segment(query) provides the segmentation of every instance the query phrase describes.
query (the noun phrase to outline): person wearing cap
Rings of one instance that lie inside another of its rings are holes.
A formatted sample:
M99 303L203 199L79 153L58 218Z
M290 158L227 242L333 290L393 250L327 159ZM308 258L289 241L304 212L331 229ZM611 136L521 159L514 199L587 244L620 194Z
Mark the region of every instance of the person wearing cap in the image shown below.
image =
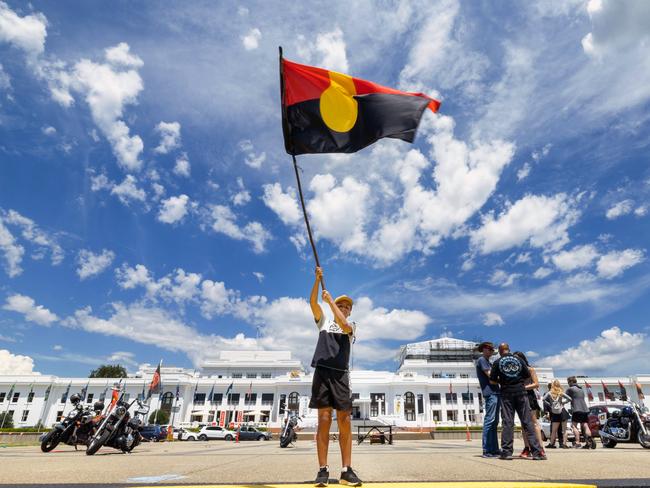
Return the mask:
M484 402L484 414L482 440L483 458L499 457L501 453L499 449L497 432L499 421L500 394L499 386L490 383L489 376L491 372L492 364L490 360L494 353L494 344L486 341L481 343L477 346L477 350L483 354L476 360L476 367L477 375L481 389Z
M329 306L333 318L328 319L318 302L318 293L323 273L321 267L316 267L315 279L310 296L310 305L319 335L311 365L314 369L311 396L309 408L318 409L317 449L319 468L315 483L318 486L327 486L329 479L329 468L327 464L329 441L329 433L332 420L332 409L336 410L339 435L339 443L342 460L342 468L339 484L359 487L362 483L351 467L352 437L351 422L352 398L349 375L350 354L356 328L355 323L348 320L353 306L353 300L344 294L334 299L327 290L323 290L322 295L323 302Z

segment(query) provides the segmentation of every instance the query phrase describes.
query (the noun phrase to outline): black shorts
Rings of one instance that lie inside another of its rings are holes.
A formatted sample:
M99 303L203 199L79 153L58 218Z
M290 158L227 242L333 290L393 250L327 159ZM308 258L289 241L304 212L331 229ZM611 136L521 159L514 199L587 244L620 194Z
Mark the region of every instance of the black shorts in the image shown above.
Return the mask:
M555 423L555 422L559 423L563 422L568 419L565 419L562 413L551 413L551 422Z
M572 422L573 424L582 423L588 423L588 413L586 412L573 412L572 415Z
M314 371L311 396L309 408L315 409L331 407L337 410L348 411L352 411L352 402L349 378L349 373L346 371L335 370L322 367L316 367Z

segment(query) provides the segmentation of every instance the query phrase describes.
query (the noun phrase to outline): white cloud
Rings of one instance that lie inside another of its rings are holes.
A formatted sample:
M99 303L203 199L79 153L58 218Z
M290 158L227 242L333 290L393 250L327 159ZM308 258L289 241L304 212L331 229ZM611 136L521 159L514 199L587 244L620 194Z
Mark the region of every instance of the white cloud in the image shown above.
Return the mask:
M63 350L63 346L61 345L55 345L51 348L55 351L59 351Z
M173 172L178 176L189 177L190 175L190 170L191 166L189 160L186 155L182 155L181 157L177 158Z
M88 250L83 249L78 252L77 261L79 266L76 271L81 280L100 274L111 265L115 257L115 252L105 249L103 249L98 255Z
M647 206L643 205L638 207L634 210L634 214L638 217L642 217L646 215L648 213L648 209Z
M280 183L275 183L271 184L265 184L263 187L264 194L262 198L266 206L275 212L285 225L295 225L299 224L302 217L301 211L298 205L296 191L291 187L287 187L287 193L283 192L282 187Z
M517 177L518 181L520 181L526 178L530 174L531 168L530 164L529 163L525 163L517 172Z
M136 359L137 356L134 353L122 351L116 351L106 357L106 362L113 364L120 364L134 367L139 365Z
M134 267L130 267L124 263L120 268L116 269L116 278L119 286L124 289L134 289L142 286L146 291L147 298L154 301L158 300L173 301L180 305L184 305L187 302L194 301L200 295L201 275L197 273L189 273L180 268L176 269L174 273L167 275L156 281L144 265L138 264Z
M12 87L11 83L11 79L4 69L3 65L0 62L0 90L9 91Z
M237 185L239 189L237 193L232 196L231 200L235 206L243 206L251 201L251 195L246 189L243 180L240 176L237 180Z
M18 294L13 294L15 295L8 296L6 302L2 308L5 310L16 312L24 315L26 320L40 325L47 326L58 320L57 316L49 310L40 305L36 305L35 301L31 298L27 296Z
M581 341L577 346L570 347L558 354L544 357L536 362L541 366L552 367L558 370L565 370L569 369L574 373L583 373L587 371L612 371L612 368L620 369L621 363L640 362L643 357L647 357L647 347L645 334L639 333L632 333L622 330L618 327L613 327L602 331L598 337Z
M346 45L341 28L337 27L331 31L318 33L315 42L308 41L304 36L300 35L298 38L297 46L299 56L306 62L315 64L331 70L347 73L349 70L349 65L346 53Z
M47 126L42 128L42 132L44 135L51 136L55 135L57 132L56 128L55 128L52 126Z
M115 194L124 205L128 205L133 201L139 201L144 202L146 199L146 195L145 191L137 187L137 179L132 175L127 175L120 185L114 185L111 190L111 194Z
M100 175L95 175L91 177L91 190L94 191L108 190L112 189L115 185L109 180L105 174L98 174Z
M260 283L264 280L265 276L263 273L259 272L253 272L253 274Z
M181 127L179 122L168 122L160 121L156 127L156 131L160 134L161 139L159 144L153 151L160 154L166 154L180 146L181 137L180 133Z
M21 17L15 12L4 2L0 1L0 41L12 44L15 47L22 50L29 56L36 56L40 54L44 51L45 40L47 35L47 18L39 12Z
M261 31L257 28L252 28L246 36L241 36L242 43L244 47L247 51L253 50L258 48L260 39L261 39L262 35Z
M483 254L487 254L512 248L526 243L532 247L548 248L556 251L569 242L568 228L577 222L579 213L575 208L575 203L564 194L559 194L551 197L532 195L527 195L513 204L509 204L506 210L496 218L491 214L484 217L481 227L471 232L470 238L472 247Z
M505 325L505 322L501 316L501 315L495 312L488 312L483 315L483 325L490 327L493 326L500 326Z
M537 279L543 279L552 274L552 270L549 268L544 267L540 267L533 273L533 277Z
M258 222L248 222L245 226L241 227L237 224L235 215L229 207L221 205L212 205L210 215L211 227L215 232L224 234L236 240L248 240L253 246L253 251L256 253L264 252L266 243L271 238L271 234Z
M15 376L37 374L41 374L34 371L34 361L30 356L14 354L5 349L0 349L0 375L6 375ZM2 4L0 2L0 9L2 8Z
M515 273L509 274L502 270L496 270L492 275L489 280L490 284L497 286L506 287L513 285L516 279L517 279L522 275Z
M599 255L599 254L593 245L584 245L572 248L571 250L563 251L555 255L551 258L556 267L563 271L572 271L576 269L588 267Z
M637 249L627 249L622 251L614 251L600 257L597 263L598 276L608 279L616 277L622 274L625 270L645 261L644 251Z
M117 45L105 50L105 57L108 62L114 65L127 68L141 68L144 63L138 56L131 53L129 45L124 42L122 42Z
M177 197L173 196L165 200L162 200L158 217L158 221L169 224L173 224L182 220L188 212L189 196L182 194Z
M266 159L266 153L262 152L259 154L255 153L254 146L250 140L241 140L238 145L240 150L244 153L245 157L244 163L252 168L256 169L260 169L262 165Z
M624 215L631 213L633 209L634 202L628 199L618 202L606 211L606 215L607 219L612 220Z
M7 263L7 269L9 276L16 276L22 271L20 267L24 248L18 244L14 236L9 231L5 225L12 225L19 228L21 237L37 247L32 255L32 259L39 259L43 258L46 252L50 252L50 257L52 265L58 265L64 260L64 251L55 238L49 233L39 228L34 221L22 215L14 210L5 211L0 208L0 249L4 252Z

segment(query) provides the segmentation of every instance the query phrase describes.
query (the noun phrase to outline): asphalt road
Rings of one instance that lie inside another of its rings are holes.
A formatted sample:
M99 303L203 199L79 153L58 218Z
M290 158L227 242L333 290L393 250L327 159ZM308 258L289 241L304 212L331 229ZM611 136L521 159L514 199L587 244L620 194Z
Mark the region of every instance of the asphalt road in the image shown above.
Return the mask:
M317 470L315 442L300 440L294 448L280 449L277 441L236 443L220 441L202 442L151 443L140 446L131 454L122 454L112 449L102 449L94 456L86 456L83 450L75 452L73 447L63 446L48 454L42 453L38 447L13 447L0 449L0 485L39 487L52 486L99 487L118 486L123 487L189 485L311 483ZM513 486L522 487L541 486L539 482L576 483L602 487L650 487L650 451L635 445L619 445L615 449L577 450L548 450L549 461L483 459L480 455L480 442L419 440L415 441L400 441L393 446L364 444L353 447L353 466L368 487L379 482L451 482L474 481L481 487L489 486L486 482L518 482ZM340 456L337 443L331 442L330 447L330 470L333 484L340 468Z

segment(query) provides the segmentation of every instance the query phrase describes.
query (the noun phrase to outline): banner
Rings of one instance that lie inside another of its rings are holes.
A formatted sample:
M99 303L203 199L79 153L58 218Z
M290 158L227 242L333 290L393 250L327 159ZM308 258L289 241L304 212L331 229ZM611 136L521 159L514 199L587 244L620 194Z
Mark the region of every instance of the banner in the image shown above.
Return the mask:
M224 410L220 412L219 419L219 426L223 428L225 427L226 419L226 411Z

